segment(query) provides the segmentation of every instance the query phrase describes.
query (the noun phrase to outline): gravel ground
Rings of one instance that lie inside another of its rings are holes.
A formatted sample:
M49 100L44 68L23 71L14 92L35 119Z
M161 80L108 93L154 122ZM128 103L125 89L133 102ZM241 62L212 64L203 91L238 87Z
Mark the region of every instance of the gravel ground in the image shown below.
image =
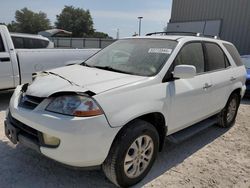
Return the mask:
M215 126L211 127L180 144L175 145L167 142L164 149L159 155L151 171L145 179L135 187L186 187L239 187L250 188L250 100L245 100L242 101L236 123L234 127L230 129L220 129ZM104 176L101 171L86 171L70 169L63 166L31 150L19 145L15 147L8 141L4 135L3 121L11 92L1 92L0 97L0 188L17 187L70 187L114 187Z

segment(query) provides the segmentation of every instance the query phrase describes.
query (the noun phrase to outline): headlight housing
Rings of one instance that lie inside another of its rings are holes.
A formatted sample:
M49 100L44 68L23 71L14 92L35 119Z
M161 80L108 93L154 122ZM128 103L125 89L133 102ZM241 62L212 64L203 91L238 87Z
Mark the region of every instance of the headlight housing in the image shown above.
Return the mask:
M102 110L100 108L95 101L91 98L86 96L80 95L62 95L64 96L59 96L54 98L51 102L46 108L46 111L48 111L61 114L74 116L79 117L84 117L95 116L103 114Z

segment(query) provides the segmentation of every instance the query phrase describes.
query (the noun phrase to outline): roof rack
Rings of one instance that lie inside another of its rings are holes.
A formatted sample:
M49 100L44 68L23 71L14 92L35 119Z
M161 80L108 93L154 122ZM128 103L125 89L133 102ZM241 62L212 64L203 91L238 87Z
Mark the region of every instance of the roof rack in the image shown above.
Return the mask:
M207 37L216 39L220 39L219 38L218 36L207 35L201 34L203 33L189 32L184 32L177 31L173 32L155 32L146 34L146 36L159 35L179 35L192 36L203 37Z

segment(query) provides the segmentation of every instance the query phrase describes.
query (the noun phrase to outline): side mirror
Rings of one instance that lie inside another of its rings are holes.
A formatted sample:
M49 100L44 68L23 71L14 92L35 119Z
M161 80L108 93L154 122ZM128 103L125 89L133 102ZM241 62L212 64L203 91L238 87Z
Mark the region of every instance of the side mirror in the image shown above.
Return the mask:
M192 78L196 76L196 67L191 65L177 65L174 69L173 76L174 78L178 78L183 79Z

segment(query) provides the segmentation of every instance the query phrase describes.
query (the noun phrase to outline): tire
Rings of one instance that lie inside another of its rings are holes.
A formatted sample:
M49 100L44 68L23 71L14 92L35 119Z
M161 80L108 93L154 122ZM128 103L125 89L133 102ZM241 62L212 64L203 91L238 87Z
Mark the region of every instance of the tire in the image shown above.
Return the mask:
M102 166L103 171L107 178L112 182L119 187L128 187L133 185L137 183L143 179L147 174L151 168L154 162L158 152L159 148L159 136L157 131L153 125L145 121L141 120L135 120L129 124L120 132L112 145L109 153L107 157ZM138 154L139 150L138 145L141 145L141 152L142 154ZM147 149L143 153L143 148ZM140 172L137 167L141 170ZM141 141L141 144L138 142ZM148 159L148 162L145 160Z
M228 128L234 125L238 110L240 102L240 96L236 93L232 93L226 105L222 111L218 114L218 126L224 128ZM232 115L229 115L230 114Z

